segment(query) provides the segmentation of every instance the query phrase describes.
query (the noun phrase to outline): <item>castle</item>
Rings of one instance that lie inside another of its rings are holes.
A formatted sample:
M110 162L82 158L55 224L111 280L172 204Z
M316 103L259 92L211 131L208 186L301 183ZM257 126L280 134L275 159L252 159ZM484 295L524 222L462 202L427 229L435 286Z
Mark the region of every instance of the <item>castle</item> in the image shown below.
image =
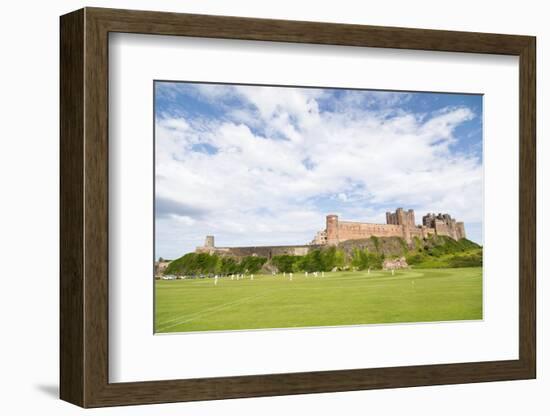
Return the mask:
M344 241L366 239L373 237L401 237L410 245L415 237L422 239L427 238L431 235L446 236L456 240L466 238L464 223L458 222L448 214L440 214L429 213L422 217L422 225L416 225L414 211L410 209L406 211L399 207L395 212L386 212L386 224L381 224L345 221L340 220L338 216L333 214L326 216L326 228L318 232L310 243L305 245L270 246L232 247L215 247L214 236L207 236L204 246L195 248L197 253L223 254L241 257L253 255L265 257L269 259L277 255L306 255L310 250L327 246L335 246Z
M379 224L345 221L340 220L337 215L326 215L326 228L316 234L311 244L316 245L336 245L343 241L361 239L373 237L402 237L408 244L416 237L423 239L433 235L441 235L450 237L456 240L466 238L464 224L463 222L458 222L448 214L440 214L429 213L422 217L422 225L416 225L414 212L411 208L407 211L399 208L394 212L386 212L386 224Z

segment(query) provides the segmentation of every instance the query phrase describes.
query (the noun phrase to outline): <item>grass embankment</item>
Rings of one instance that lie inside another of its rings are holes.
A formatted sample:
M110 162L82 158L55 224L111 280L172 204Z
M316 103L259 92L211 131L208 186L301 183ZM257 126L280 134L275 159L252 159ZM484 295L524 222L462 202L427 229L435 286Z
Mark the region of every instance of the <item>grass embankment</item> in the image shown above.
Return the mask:
M456 241L447 237L433 237L425 241L418 239L414 239L414 249L408 252L406 256L407 263L414 268L446 268L469 267L482 267L482 247L475 243L467 239L463 239Z

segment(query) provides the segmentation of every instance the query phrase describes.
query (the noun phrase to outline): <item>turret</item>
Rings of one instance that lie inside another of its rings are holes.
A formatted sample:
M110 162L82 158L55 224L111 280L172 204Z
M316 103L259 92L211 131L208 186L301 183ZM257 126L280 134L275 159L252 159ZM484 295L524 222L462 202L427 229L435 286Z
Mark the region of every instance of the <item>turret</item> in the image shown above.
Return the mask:
M214 248L215 247L215 243L214 236L210 235L209 235L207 236L206 237L204 247L210 248Z
M338 244L339 240L338 231L338 215L331 214L326 216L326 222L327 244L330 245L334 245Z

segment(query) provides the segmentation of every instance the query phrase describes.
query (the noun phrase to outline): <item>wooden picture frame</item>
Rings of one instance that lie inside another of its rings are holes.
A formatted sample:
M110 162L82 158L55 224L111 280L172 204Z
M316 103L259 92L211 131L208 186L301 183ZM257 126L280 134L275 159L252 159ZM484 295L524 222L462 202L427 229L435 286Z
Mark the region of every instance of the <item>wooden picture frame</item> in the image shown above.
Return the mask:
M525 379L536 378L536 274L536 151L535 147L536 107L535 87L536 41L534 37L523 36L275 20L92 8L86 8L62 16L60 20L61 39L60 50L61 81L60 102L61 177L60 309L60 395L62 399L83 407L94 407L312 393ZM519 86L520 154L519 261L519 360L514 360L312 372L123 383L110 383L108 377L108 139L108 36L110 32L305 43L489 54L515 55L519 57L520 75Z

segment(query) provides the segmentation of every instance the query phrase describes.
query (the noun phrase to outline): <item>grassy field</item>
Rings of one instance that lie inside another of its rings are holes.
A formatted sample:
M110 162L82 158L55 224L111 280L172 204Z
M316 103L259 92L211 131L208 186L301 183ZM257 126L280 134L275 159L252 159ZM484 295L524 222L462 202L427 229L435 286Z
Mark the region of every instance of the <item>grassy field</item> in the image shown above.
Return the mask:
M480 267L447 269L423 269L396 271L394 277L389 271L353 272L326 272L324 277L305 277L303 273L295 273L292 282L282 276L259 275L239 281L221 277L215 287L213 279L165 280L155 281L155 295L156 299L155 324L156 332L174 332L327 326L364 324L482 319L482 271Z

